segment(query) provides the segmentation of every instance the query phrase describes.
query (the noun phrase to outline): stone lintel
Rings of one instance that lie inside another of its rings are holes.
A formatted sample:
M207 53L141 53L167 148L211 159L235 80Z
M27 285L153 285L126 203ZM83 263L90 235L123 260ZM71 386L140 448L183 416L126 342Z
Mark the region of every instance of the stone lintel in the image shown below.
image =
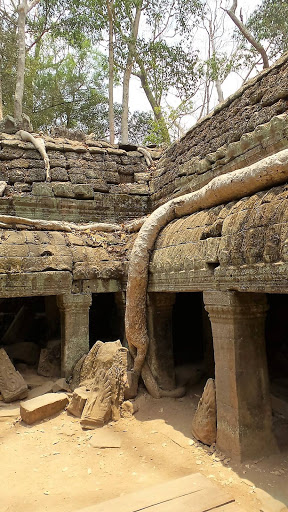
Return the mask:
M217 411L217 445L220 450L243 461L272 453L277 450L272 430L272 416L265 344L265 319L267 308L266 296L261 294L230 292L204 292L204 298L205 308L208 312L211 319L215 360L215 368Z
M19 297L40 296L59 295L59 293L70 292L72 283L72 277L70 272L62 271L48 271L46 272L40 272L12 274L0 274L0 297L4 298Z

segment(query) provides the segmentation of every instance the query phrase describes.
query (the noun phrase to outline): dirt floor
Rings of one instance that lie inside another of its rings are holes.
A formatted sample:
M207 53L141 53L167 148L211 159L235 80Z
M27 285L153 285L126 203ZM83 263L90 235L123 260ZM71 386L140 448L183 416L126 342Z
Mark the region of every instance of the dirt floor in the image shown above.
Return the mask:
M122 419L103 428L116 434L121 442L120 448L99 449L92 446L95 431L83 431L78 419L63 412L54 417L28 427L16 417L0 417L0 512L6 512L53 512L72 512L84 507L166 481L199 472L229 490L238 503L248 512L274 512L287 511L288 495L288 421L277 418L277 430L283 446L279 455L242 465L233 463L230 459L191 439L190 426L202 389L199 384L182 399L164 398L156 401L142 390L138 399L139 410L134 417ZM0 412L4 406L0 401Z

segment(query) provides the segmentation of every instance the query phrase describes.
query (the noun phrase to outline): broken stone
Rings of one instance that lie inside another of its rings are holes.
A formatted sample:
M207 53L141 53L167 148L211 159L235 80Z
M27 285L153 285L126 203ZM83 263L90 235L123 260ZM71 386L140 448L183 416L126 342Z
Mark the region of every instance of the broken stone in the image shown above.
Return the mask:
M96 431L93 435L89 442L92 447L100 449L107 448L120 448L121 446L121 440L119 436L113 432L109 431L108 428L104 427Z
M0 389L4 402L10 402L22 399L27 397L28 391L28 387L20 373L15 369L4 349L0 349Z
M192 422L192 434L195 438L203 443L208 445L212 445L216 440L216 399L215 384L213 379L208 379L203 392L202 396L200 400Z
M47 346L41 350L39 362L38 367L38 374L43 376L50 377L59 377L61 373L61 340L51 340L47 342Z
M40 346L32 342L19 342L3 347L10 358L17 361L20 361L29 365L33 365L38 363L40 352Z
M70 403L67 409L67 413L68 412L75 416L80 418L82 414L87 398L89 394L85 387L81 387L74 390Z
M60 378L62 379L58 379L53 385L52 391L54 392L65 391L69 392L71 391L69 386L66 381L65 378Z
M131 400L127 400L125 401L124 401L121 407L121 417L127 418L131 417L139 410L139 406L135 403L130 401Z
M28 424L32 424L36 422L52 416L65 408L69 401L67 395L63 393L56 394L52 393L48 393L44 395L20 403L20 414L23 421Z
M102 369L106 372L111 368L115 354L122 346L120 340L113 342L109 342L103 343L102 341L98 341L94 344L92 348L86 357L83 363L80 374L80 386L91 386L98 371Z

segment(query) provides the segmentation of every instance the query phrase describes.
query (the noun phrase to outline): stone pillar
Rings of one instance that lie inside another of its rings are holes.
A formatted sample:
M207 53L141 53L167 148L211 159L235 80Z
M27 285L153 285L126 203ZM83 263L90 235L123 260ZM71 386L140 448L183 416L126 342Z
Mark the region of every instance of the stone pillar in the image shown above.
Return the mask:
M121 341L123 346L127 348L128 348L128 344L125 333L125 320L126 298L126 293L124 292L116 292L115 295L115 301L117 309L117 311L121 333Z
M91 294L65 294L57 297L57 302L61 315L61 343L62 347L61 370L62 375L66 377L71 376L74 365L82 356L84 354L89 352L89 311L92 301Z
M159 386L163 389L170 390L175 388L175 381L174 364L172 330L172 313L175 297L175 293L157 293L148 293L147 308L147 320L149 339L150 340L147 357L151 371Z
M217 446L220 451L236 457L242 461L270 454L277 450L276 444L272 431L272 419L265 342L265 318L267 309L266 296L262 294L227 292L204 292L204 299L205 307L209 314L212 326L215 361L216 396L217 402Z

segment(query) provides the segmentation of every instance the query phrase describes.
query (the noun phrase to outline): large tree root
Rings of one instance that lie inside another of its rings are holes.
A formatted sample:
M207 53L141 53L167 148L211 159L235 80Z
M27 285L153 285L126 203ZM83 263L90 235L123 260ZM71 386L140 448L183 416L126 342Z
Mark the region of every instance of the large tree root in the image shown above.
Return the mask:
M36 150L38 150L44 161L46 173L46 181L51 181L50 167L50 163L49 158L46 151L45 144L45 140L40 137L35 138L32 134L24 130L20 130L17 132L23 141L27 142L31 142L34 146Z
M134 244L131 254L129 264L126 302L125 325L127 341L134 359L133 378L133 389L136 395L139 378L141 374L145 384L154 397L165 396L166 391L159 388L152 375L151 370L147 371L148 366L145 362L149 341L146 316L146 300L148 280L148 272L150 255L157 237L161 229L174 219L208 208L215 206L253 194L259 191L284 182L288 179L288 149L266 158L248 167L214 178L205 186L199 190L173 199L156 209L148 218L143 225Z

